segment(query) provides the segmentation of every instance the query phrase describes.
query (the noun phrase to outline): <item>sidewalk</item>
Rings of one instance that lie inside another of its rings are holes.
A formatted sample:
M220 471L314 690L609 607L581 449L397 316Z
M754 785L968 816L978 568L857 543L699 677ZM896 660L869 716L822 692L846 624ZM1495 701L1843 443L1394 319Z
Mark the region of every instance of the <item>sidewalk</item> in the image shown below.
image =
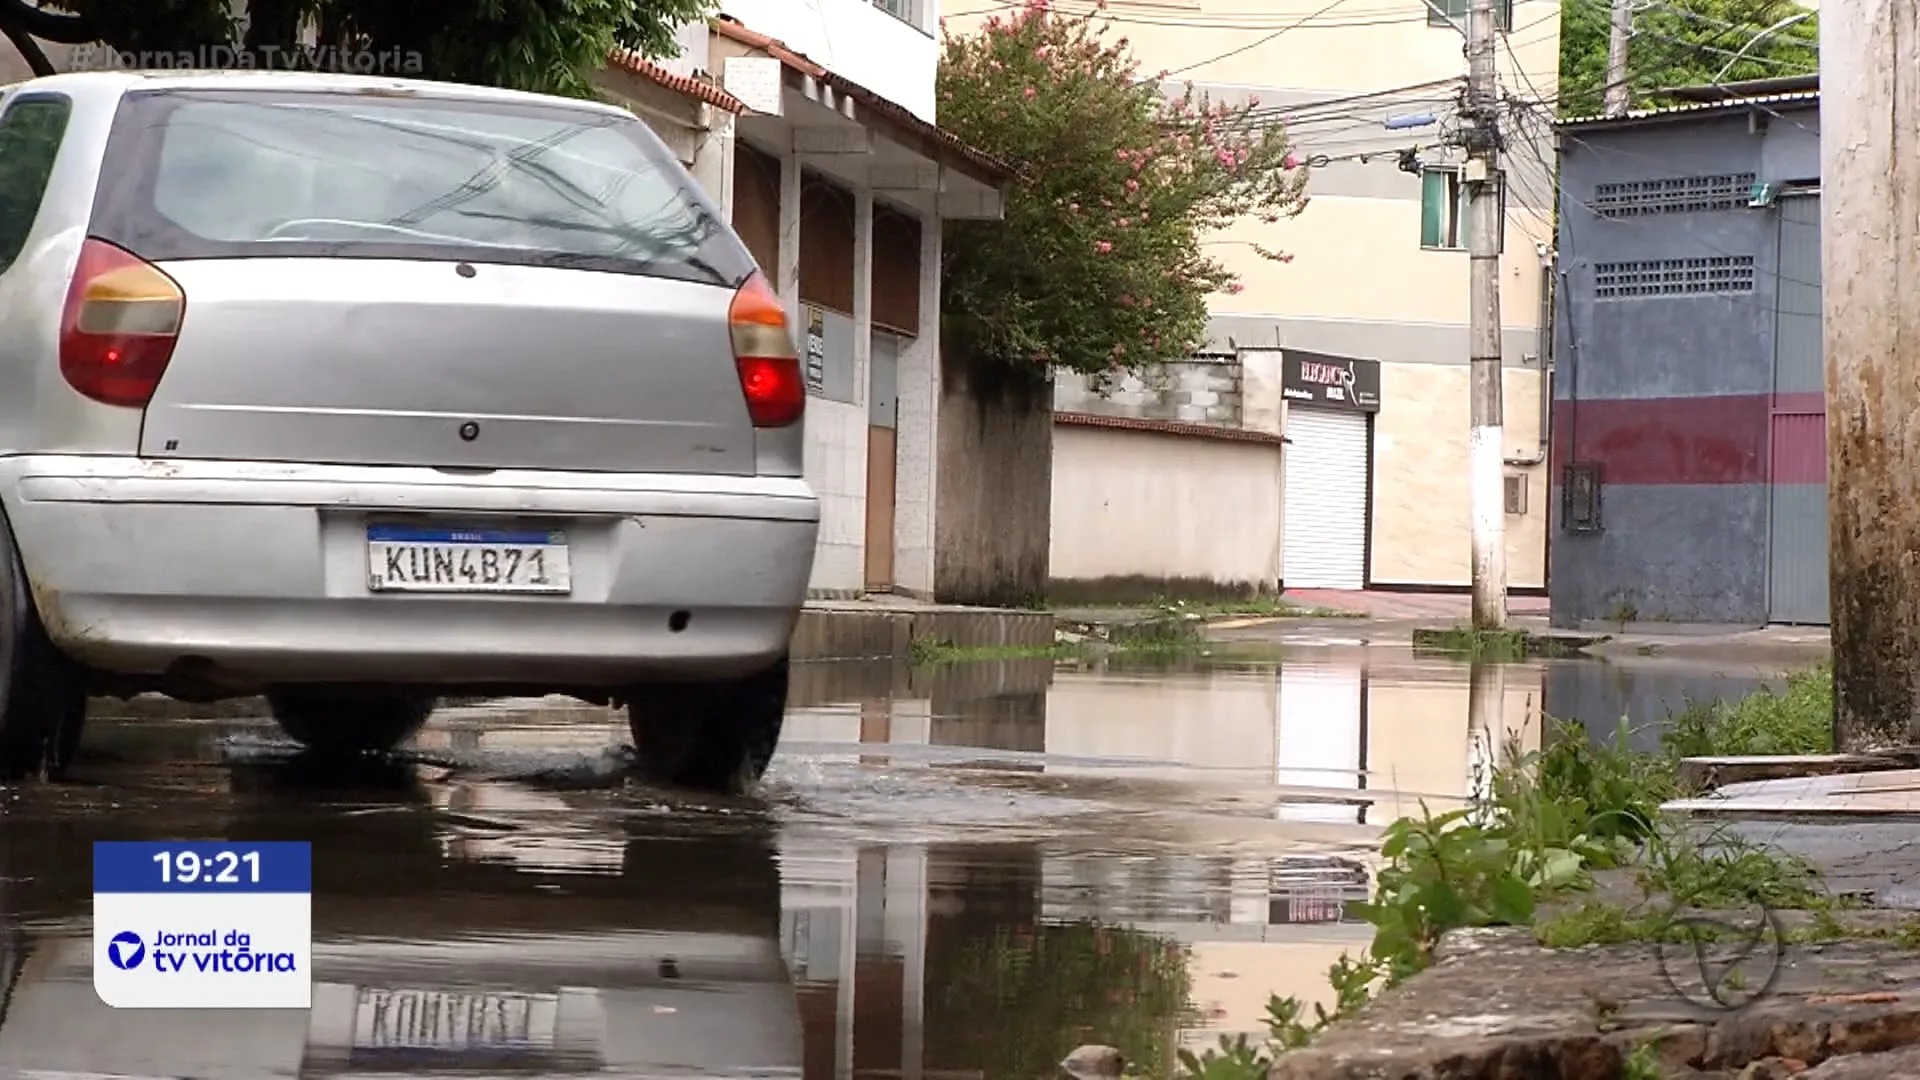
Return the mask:
M852 600L808 600L794 634L791 657L795 660L906 658L916 640L927 639L959 648L1048 648L1054 644L1054 614L1044 611L986 608L932 603L883 594Z
M1374 590L1288 589L1282 595L1282 599L1302 608L1344 612L1385 620L1424 620L1443 622L1466 619L1471 613L1471 597L1465 593L1409 592ZM1509 596L1508 611L1512 616L1547 616L1549 600L1544 597Z

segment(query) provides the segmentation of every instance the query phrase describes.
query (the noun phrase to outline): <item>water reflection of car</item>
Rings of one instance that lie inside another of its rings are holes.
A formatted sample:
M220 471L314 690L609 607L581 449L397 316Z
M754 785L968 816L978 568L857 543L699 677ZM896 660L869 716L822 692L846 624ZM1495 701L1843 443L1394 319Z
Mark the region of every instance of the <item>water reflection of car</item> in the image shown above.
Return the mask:
M741 240L661 141L632 113L600 103L430 82L299 73L98 72L36 78L0 96L0 526L0 773L61 772L76 750L88 694L168 693L200 702L263 693L290 737L336 751L389 750L416 733L442 694L551 692L628 705L642 768L667 782L730 789L763 773L778 738L788 677L787 651L812 563L819 505L802 474L804 387L786 312Z
M315 901L314 997L312 1011L110 1011L92 991L92 940L78 919L27 934L21 971L0 1020L0 1076L46 1074L228 1078L434 1074L578 1074L648 1077L679 1073L727 1077L799 1077L804 1047L796 996L780 952L778 871L771 839L749 829L725 835L651 833L626 840L623 873L542 873L505 863L442 862L433 852L385 853L378 873L357 872L345 858L318 860Z

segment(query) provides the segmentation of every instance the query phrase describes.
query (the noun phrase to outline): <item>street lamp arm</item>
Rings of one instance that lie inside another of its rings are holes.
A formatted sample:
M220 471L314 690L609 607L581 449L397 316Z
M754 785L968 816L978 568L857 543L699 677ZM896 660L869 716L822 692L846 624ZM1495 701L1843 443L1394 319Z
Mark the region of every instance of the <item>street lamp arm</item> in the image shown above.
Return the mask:
M1805 11L1783 18L1756 34L1733 55L1711 81L1715 85L1719 84L1738 62L1745 58L1748 51L1761 41L1786 28L1813 16L1817 12L1811 11Z

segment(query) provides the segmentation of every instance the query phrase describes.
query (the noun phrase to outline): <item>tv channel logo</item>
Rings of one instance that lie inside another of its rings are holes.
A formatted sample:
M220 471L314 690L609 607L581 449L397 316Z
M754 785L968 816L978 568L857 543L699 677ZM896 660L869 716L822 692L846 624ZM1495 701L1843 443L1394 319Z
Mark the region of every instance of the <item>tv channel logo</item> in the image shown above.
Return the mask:
M113 966L123 971L136 970L146 958L146 948L144 942L139 935L131 931L121 931L111 938L108 945L108 957Z
M100 1000L114 1008L237 1008L310 1009L312 1001L311 845L302 841L249 843L184 841L167 843L101 842L94 844L93 983Z

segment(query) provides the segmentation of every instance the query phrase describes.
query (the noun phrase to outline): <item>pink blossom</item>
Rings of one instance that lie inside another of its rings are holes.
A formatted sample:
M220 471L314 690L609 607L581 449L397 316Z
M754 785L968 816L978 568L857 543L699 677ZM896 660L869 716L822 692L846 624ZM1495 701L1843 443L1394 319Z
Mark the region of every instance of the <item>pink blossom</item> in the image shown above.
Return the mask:
M1117 219L1116 225L1121 228L1127 228L1131 226L1131 219L1124 217Z
M1235 295L1243 292L1244 286L1238 282L1230 282L1224 286L1222 291L1230 295Z
M1029 86L1024 89L1024 97L1028 100L1033 100L1036 96L1037 93L1034 87Z
M1079 202L1071 202L1069 205L1069 209L1074 212L1079 212L1081 208Z
M1254 108L1258 106L1260 100L1258 96L1250 95L1248 99L1248 108Z
M1139 182L1135 179L1128 177L1125 182L1126 189L1130 192L1137 192L1139 189Z
M1289 170L1298 168L1300 164L1299 159L1290 152L1283 160L1282 167Z
M1112 252L1112 244L1106 240L1095 241L1094 246L1096 252L1103 254Z

